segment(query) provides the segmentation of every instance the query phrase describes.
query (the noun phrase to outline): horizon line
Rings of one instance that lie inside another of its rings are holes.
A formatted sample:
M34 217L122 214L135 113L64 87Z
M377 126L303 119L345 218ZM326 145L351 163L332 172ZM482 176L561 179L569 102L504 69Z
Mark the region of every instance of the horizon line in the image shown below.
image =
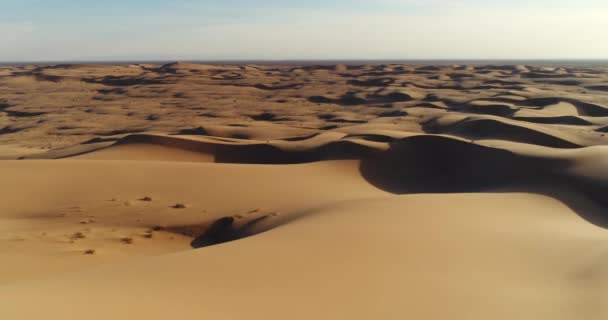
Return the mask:
M208 59L182 59L179 58L175 59L81 59L75 60L63 59L41 60L30 60L0 61L0 65L48 64L90 64L99 63L103 64L118 63L166 63L179 62L202 63L211 63L211 64L224 63L325 63L329 62L334 63L365 62L445 62L521 62L608 62L608 58L390 58L386 59L376 58L353 58L343 59L339 58L317 59L260 59L254 58L220 59L216 58Z

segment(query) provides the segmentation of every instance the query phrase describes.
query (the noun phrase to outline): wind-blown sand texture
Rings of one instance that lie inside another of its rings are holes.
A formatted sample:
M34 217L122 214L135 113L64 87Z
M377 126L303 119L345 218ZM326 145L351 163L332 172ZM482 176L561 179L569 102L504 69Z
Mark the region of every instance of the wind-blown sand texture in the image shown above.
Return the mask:
M608 69L597 67L363 65L347 66L208 65L176 63L165 65L73 65L0 67L0 275L0 319L552 319L606 319L608 315L608 198L608 90Z

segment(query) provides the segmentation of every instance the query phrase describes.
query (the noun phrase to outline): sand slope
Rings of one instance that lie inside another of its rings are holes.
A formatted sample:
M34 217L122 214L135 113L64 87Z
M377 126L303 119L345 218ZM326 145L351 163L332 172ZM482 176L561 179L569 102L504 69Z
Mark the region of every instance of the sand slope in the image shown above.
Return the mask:
M599 319L608 315L604 300L607 287L605 231L587 223L562 204L549 198L528 194L487 194L475 195L456 194L452 195L420 195L345 202L310 211L303 218L257 236L213 247L134 261L54 278L41 282L7 285L2 288L2 315L8 318L65 315L95 319L142 317L157 319L179 316L196 317L273 319L344 318L363 319L376 318L399 319L405 317L471 319L493 318L498 319L567 319L584 318ZM23 308L23 303L36 302L37 308ZM444 203L449 203L453 210L446 210Z

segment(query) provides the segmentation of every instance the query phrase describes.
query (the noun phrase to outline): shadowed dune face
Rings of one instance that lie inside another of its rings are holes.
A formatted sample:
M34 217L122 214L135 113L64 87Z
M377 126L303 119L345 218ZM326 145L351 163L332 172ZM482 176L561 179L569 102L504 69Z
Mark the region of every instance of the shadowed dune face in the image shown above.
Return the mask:
M551 134L528 127L505 122L498 119L478 119L470 118L455 123L443 124L433 121L425 124L425 129L428 133L441 134L450 134L475 140L487 138L492 138L526 143L557 148L576 148L581 146L569 141L555 136Z
M462 193L485 192L493 190L508 190L512 192L532 192L546 195L559 199L573 208L578 214L589 222L608 229L608 215L582 205L580 199L575 199L566 192L560 192L560 189L576 189L587 197L604 206L608 206L608 202L602 194L608 184L605 177L571 174L571 168L577 164L576 150L569 157L541 156L534 154L520 154L504 149L483 146L439 136L416 136L393 142L388 150L362 160L360 166L361 175L373 185L383 190L397 194L434 193ZM601 162L608 157L608 153L597 153L590 162Z
M390 149L362 161L360 169L363 176L374 185L390 192L399 194L408 193L424 193L477 192L503 186L511 182L520 181L530 177L530 173L539 174L538 169L544 167L539 163L525 159L508 151L475 145L470 143L437 136L418 136L391 143Z

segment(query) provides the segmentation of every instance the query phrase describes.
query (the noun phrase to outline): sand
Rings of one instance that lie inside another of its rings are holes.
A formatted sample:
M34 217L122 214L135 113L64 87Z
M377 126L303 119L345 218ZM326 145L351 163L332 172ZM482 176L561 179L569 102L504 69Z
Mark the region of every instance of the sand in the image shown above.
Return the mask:
M600 319L608 318L608 218L606 214L608 103L608 69L597 67L363 65L359 66L215 66L175 62L167 65L96 65L18 66L0 67L0 271L0 319L165 319L169 318L270 319Z

